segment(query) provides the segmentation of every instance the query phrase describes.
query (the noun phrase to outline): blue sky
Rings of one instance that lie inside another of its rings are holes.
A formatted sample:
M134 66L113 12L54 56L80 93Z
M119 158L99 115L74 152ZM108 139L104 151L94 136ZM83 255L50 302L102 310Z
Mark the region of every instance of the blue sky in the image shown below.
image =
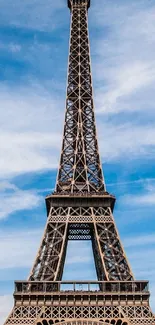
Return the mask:
M0 163L0 280L0 325L4 321L12 305L13 281L27 278L40 242L46 220L44 197L51 192L55 184L56 170L59 159L64 118L70 17L65 0L52 1L48 0L20 1L0 0L0 150L1 154ZM154 89L155 81L155 7L154 0L92 0L89 17L94 93L99 144L104 173L108 191L116 195L117 199L114 215L121 238L134 273L137 279L149 279L150 283L152 307L155 313L155 167L155 93ZM64 274L64 279L92 279L96 277L90 243L80 243L77 251L77 243L72 241L69 245Z

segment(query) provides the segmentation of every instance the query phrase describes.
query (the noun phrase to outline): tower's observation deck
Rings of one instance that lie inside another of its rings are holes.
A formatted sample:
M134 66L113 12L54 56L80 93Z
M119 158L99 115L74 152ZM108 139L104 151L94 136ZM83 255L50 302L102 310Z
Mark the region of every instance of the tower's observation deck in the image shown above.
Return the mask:
M68 0L68 6L71 10L72 6L77 5L83 5L87 6L88 9L90 6L90 0Z

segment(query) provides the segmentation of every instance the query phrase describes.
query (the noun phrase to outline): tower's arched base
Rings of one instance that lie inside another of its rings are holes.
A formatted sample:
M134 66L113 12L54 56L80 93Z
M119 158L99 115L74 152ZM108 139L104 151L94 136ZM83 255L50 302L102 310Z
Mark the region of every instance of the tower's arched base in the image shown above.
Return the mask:
M15 305L5 324L6 325L109 325L155 325L155 320L148 303L138 300L133 305L132 301L122 300L122 302L109 300L109 295L105 295L94 291L88 292L80 292L62 291L60 292L55 292L43 295L42 292L33 292L33 294L24 293L20 294L15 293Z
M99 322L94 320L88 319L73 319L69 321L64 321L56 324L59 325L109 325L107 324L116 325L128 325L129 323L123 319L121 319L115 320L117 319L108 320L108 319L104 321L104 320L99 321ZM41 319L37 321L37 325L52 325L54 324L52 319Z

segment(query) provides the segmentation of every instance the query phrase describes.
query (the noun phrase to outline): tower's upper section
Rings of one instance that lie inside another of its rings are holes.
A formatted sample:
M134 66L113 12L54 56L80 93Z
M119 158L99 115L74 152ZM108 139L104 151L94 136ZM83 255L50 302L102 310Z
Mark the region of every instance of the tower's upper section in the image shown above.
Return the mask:
M61 194L88 193L103 193L105 189L104 181L102 173L102 168L99 155L98 142L96 131L92 85L91 68L89 46L88 23L88 8L90 5L90 0L69 0L68 4L71 10L71 23L70 46L67 89L66 106L63 140L61 155L56 188L56 192Z
M90 0L68 0L68 6L71 10L72 6L77 5L86 5L88 9L90 6Z

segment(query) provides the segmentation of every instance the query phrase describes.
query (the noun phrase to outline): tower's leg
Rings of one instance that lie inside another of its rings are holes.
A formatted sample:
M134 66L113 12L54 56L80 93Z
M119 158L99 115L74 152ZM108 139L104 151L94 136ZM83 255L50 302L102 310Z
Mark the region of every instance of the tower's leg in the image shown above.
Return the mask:
M67 236L68 222L50 222L50 219L48 218L47 226L46 226L42 242L39 250L33 267L30 275L29 280L42 281L52 281L61 279L63 270L66 251L67 240Z

